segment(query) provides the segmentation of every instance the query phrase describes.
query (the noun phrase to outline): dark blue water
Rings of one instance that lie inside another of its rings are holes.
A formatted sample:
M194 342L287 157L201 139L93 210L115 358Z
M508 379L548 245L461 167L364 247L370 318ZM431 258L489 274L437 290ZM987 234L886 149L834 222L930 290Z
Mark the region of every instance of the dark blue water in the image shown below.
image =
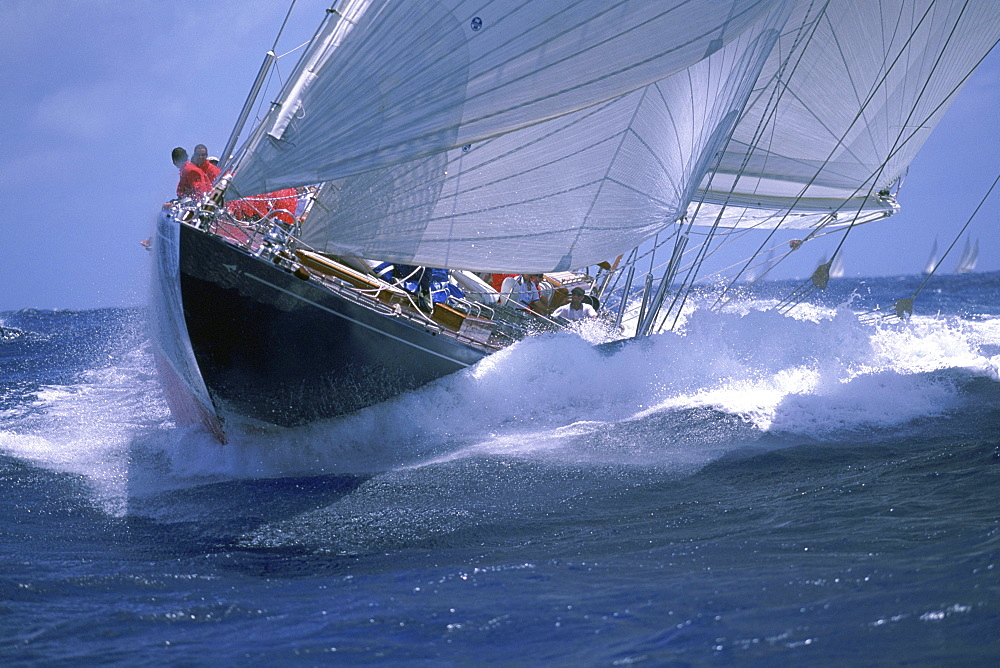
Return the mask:
M605 357L574 334L533 338L458 376L344 419L293 430L238 429L227 446L171 422L152 367L144 309L0 313L0 622L0 660L5 665L199 665L454 664L663 665L754 663L768 665L995 665L1000 659L1000 273L935 278L917 300L918 315L909 324L863 324L855 314L908 295L921 280L913 277L832 282L828 293L788 316L769 311L771 285L718 313L695 308L679 334L664 334Z

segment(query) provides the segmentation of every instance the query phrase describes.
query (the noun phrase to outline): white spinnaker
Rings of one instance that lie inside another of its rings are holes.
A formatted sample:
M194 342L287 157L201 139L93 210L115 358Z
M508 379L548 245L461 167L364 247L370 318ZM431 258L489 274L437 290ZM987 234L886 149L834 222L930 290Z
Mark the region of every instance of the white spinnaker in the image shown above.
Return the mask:
M303 241L322 251L416 264L513 273L568 269L604 261L638 245L681 216L701 179L729 135L788 14L784 4L727 46L682 72L603 103L460 148L329 183L303 232Z
M278 102L251 137L236 167L230 197L331 180L445 151L598 104L642 88L710 56L754 26L784 0L568 0L429 0L405 3L388 0L344 0L306 54Z
M1000 38L1000 6L993 0L839 0L827 3L800 3L771 55L718 169L705 177L698 220L706 225L716 222L720 204L729 204L720 219L722 227L808 228L833 219L846 224L859 215L870 220L894 212L893 201L878 197L904 172L972 70Z

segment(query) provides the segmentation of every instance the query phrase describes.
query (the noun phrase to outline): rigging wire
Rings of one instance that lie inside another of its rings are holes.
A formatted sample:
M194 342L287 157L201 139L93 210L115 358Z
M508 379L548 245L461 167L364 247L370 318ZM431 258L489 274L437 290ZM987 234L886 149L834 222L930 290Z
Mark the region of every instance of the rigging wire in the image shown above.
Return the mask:
M939 262L934 266L917 288L909 297L897 300L894 305L895 311L894 315L901 320L913 314L913 301L923 289L965 232L989 197L1000 180L1000 173L996 178L948 247L942 255ZM879 318L879 310L872 310L862 315L866 323Z
M271 50L274 51L276 48L290 17L296 3L296 0L292 0L282 23L276 36Z
M743 161L727 197L726 204L735 192L736 187L752 155L760 145L765 131L769 125L772 138L776 126L773 122L776 116L780 102L789 89L787 83L781 83L791 80L801 63L801 56L792 64L792 68L786 79L784 73L795 53L803 53L812 41L829 6L829 2L825 2L813 20L811 29L806 30L806 21L812 11L813 4L806 10L802 22L797 29L796 38L775 74L775 82L771 89L770 99L750 141ZM718 301L723 297L772 238L787 217L787 212L751 256L718 298L712 308L718 307ZM765 151L764 166L771 156Z
M930 12L929 6L910 33L902 47L879 80L875 82L864 103L838 144L842 144L848 132L862 116L863 111L873 102L875 95L882 86L891 71L896 67ZM815 288L824 288L829 269L829 265L818 267L813 276L801 285L786 298L779 307L789 309L802 301L811 294ZM903 135L917 109L915 105L906 120L900 127L900 131L896 138L894 147L872 175L876 183L892 158L913 138L922 125L918 124L917 129L904 138ZM923 96L930 84L931 75L936 71L944 55L945 49L941 48L925 80L917 99ZM927 114L927 118L932 117L962 85L975 68L973 67L941 102ZM951 42L967 5L964 5L954 22L945 42L945 48ZM833 152L821 166L796 200L800 200L805 189L812 184L832 157ZM801 241L804 242L816 237L818 232L826 226L829 222L816 227ZM863 209L863 200L848 228L847 233L858 223L858 219ZM838 245L833 257L839 252L846 238L846 234ZM860 191L860 185L850 197L856 196ZM888 196L888 192L884 194L880 192L880 196ZM795 207L793 203L789 210Z
M858 112L823 163L819 166L809 181L803 186L795 200L788 208L782 219L772 230L761 246L768 242L800 200L804 197L806 191L816 180L832 159L838 147L842 146L847 135L862 117L864 111L873 100L876 93L884 82L890 72L896 64L929 12L929 7L915 27L892 63L885 71L882 77L874 83ZM796 250L805 242L817 237L818 233L836 219L836 212L832 212L829 218L822 219L792 250ZM789 296L786 300L794 306L803 300L813 292L808 280ZM880 176L889 160L898 150L891 153L879 167L875 181ZM822 282L822 278L815 273L810 279L815 287L821 287L817 284ZM729 288L727 288L717 299L712 308L720 308L719 301L724 298ZM850 227L854 226L863 208L864 200L859 205L858 213L852 221ZM834 258L846 238L846 233L834 253ZM862 190L860 186L852 193L851 197L855 196ZM747 264L760 252L760 248L750 259ZM817 19L817 24L822 17L822 13ZM825 288L824 282L821 288Z
M857 223L863 208L863 200L858 210L833 254L830 262L817 268L813 275L782 302L778 307L786 313L813 293L815 288L825 289L829 276L829 269L833 259L840 250L847 236ZM917 129L904 138L905 128L909 127L917 108L915 104L902 124L894 142L894 147L879 166L877 171L866 183L873 180L877 183L889 162L913 137L922 126L922 122L916 125ZM966 3L961 9L933 63L916 98L918 100L923 97L930 85L931 79L941 63L948 46L954 37L968 4ZM929 6L924 14L914 27L900 51L870 93L855 120L857 119L872 100L891 70L895 67L910 43L915 37L920 27L930 10ZM947 96L927 114L925 118L931 118L963 84L975 68L973 66ZM907 313L912 311L912 297L907 304L907 299L898 300L896 306L897 316L901 318ZM814 238L812 231L802 242ZM851 196L857 195L860 190L860 185ZM887 191L883 196L888 197Z
M657 330L663 330L672 311L676 313L671 328L676 328L685 303L694 287L695 279L705 258L712 239L718 230L722 215L749 163L751 156L777 112L779 102L787 90L786 86L776 85L782 81L783 74L797 48L804 43L807 46L815 35L821 17L825 14L830 1L826 1L818 13L808 37L804 39L806 18L812 10L812 4L803 18L803 23L798 26L796 37L787 56L781 60L781 64L775 74L776 84L772 87L768 102L755 130L736 176L711 228L708 237L703 243L700 251L663 317ZM689 231L701 208L717 171L713 171L689 224ZM715 167L720 165L725 151L734 138L730 132L725 145L719 152ZM800 58L794 62L791 76L801 62ZM773 124L770 130L773 134Z

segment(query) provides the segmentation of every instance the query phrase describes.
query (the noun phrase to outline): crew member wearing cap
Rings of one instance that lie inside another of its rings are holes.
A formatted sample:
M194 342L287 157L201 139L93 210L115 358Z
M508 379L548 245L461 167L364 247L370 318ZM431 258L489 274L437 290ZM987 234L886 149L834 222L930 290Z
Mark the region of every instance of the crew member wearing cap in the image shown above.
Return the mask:
M570 303L557 308L553 314L554 317L560 317L572 321L582 320L598 315L591 305L584 302L585 292L583 288L577 287L571 290L570 295Z

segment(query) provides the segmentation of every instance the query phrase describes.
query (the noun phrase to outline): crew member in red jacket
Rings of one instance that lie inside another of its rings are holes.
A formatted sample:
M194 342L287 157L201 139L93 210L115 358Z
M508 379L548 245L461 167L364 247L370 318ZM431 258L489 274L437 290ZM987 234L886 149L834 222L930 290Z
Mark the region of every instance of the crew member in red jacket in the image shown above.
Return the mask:
M189 160L186 150L177 146L172 152L172 162L179 169L180 177L177 188L177 196L181 198L186 197L199 198L212 190L212 183L208 178L205 173Z
M190 161L205 173L210 183L214 183L220 173L220 168L213 164L208 159L208 152L207 147L203 144L199 144L194 147L194 151Z

